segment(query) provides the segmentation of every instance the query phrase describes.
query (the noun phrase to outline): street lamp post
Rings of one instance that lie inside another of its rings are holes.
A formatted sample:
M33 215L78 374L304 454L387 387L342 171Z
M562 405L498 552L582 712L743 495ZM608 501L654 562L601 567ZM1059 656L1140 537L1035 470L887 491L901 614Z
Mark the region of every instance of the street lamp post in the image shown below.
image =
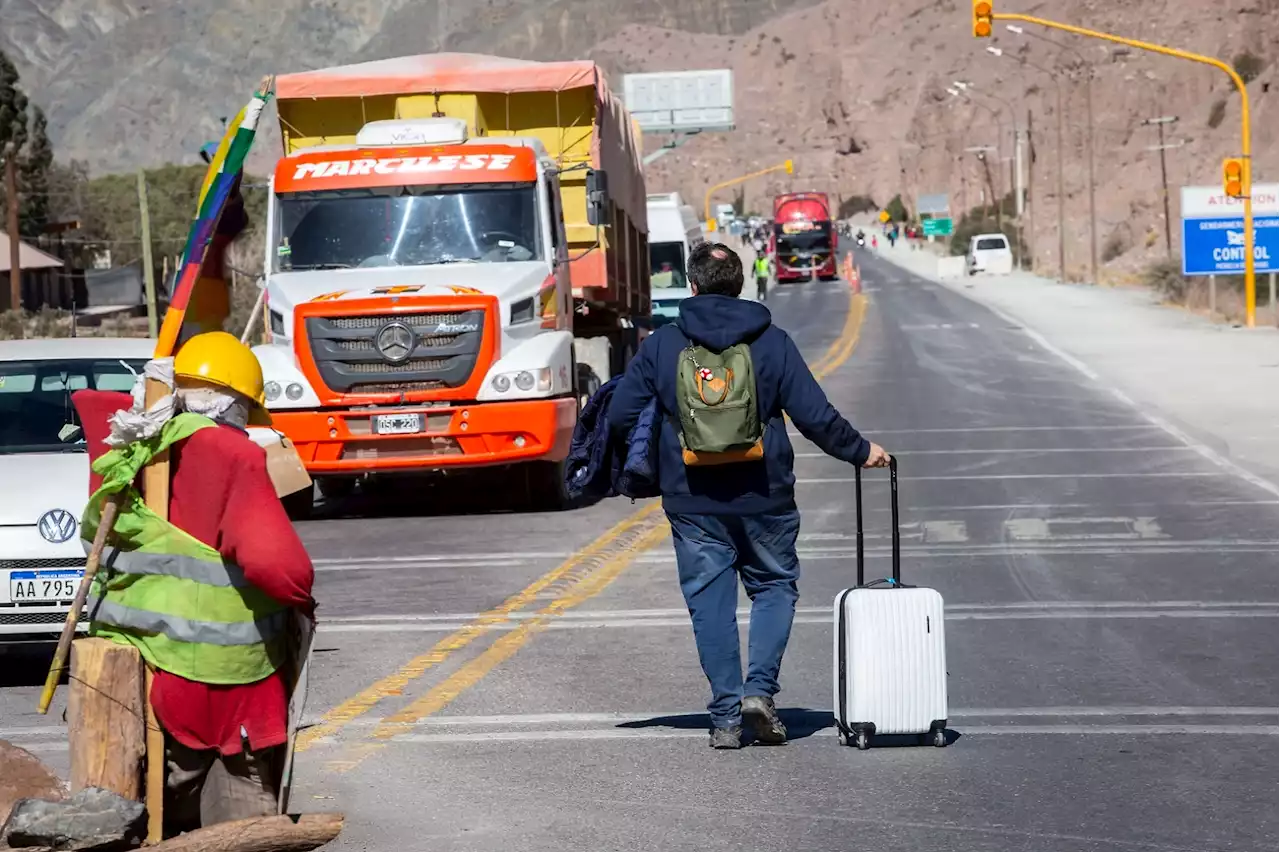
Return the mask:
M1017 35L1024 35L1035 38L1074 54L1079 62L1084 74L1086 102L1086 151L1088 182L1088 196L1090 227L1090 279L1093 284L1098 284L1098 255L1094 137L1094 120L1092 90L1094 75L1093 65L1086 60L1078 51L1060 42L1018 25L1006 24L1006 29Z
M962 88L955 88L949 87L945 90L953 97L957 97L962 98L972 104L983 109L991 115L996 123L999 136L997 140L998 142L1003 139L1004 125L999 111L986 104L974 99L960 89L968 86L968 84L958 84Z
M1012 126L1014 153L1014 174L1011 180L1011 190L1015 195L1015 213L1020 216L1023 212L1024 205L1022 187L1021 148L1021 139L1019 133L1017 113L1011 102L991 92L981 91L971 82L959 81L953 81L953 85L964 91L973 91L991 98L1004 106L1009 110Z
M1057 147L1057 183L1059 279L1065 283L1067 279L1065 263L1065 209L1064 164L1065 155L1064 138L1064 102L1061 84L1054 71L1024 58L1009 54L1009 56L1025 66L1032 67L1048 75L1055 88L1057 105L1056 127ZM1004 56L1005 52L1000 48L988 47L987 51L997 58Z

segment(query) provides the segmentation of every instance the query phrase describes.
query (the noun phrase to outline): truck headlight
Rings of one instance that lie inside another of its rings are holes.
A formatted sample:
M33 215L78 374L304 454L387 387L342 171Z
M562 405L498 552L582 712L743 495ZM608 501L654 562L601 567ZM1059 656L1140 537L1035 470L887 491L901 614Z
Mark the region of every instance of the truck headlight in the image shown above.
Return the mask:
M280 384L274 381L267 381L264 385L263 389L265 398L268 402L273 401L279 398L281 394L281 388Z
M285 389L285 394L288 399L292 401L297 401L303 396L304 390L301 384L295 383L290 383Z
M527 392L536 389L541 392L549 392L552 387L552 371L550 366L533 370L524 370L497 374L491 379L490 384L493 390L501 394L510 391L513 385L518 391Z

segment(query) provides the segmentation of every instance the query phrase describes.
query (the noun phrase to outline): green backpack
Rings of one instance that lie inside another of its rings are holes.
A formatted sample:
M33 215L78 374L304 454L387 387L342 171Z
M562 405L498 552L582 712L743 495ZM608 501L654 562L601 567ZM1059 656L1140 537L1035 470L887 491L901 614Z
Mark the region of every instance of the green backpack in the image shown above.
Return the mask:
M756 400L756 384L749 344L738 343L718 353L691 343L681 354L678 364L676 399L681 429L680 438L684 463L689 466L713 465L758 460L763 457L763 431Z

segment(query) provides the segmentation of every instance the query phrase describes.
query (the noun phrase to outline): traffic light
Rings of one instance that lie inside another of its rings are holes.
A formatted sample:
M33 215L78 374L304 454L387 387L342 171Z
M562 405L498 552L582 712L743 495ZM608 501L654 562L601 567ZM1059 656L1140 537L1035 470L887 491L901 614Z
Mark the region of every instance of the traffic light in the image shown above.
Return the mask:
M973 12L973 36L981 38L991 37L992 32L992 17L993 9L991 0L972 0Z
M1223 191L1229 197L1238 198L1244 196L1244 188L1246 164L1242 158L1227 158L1223 160L1222 171Z

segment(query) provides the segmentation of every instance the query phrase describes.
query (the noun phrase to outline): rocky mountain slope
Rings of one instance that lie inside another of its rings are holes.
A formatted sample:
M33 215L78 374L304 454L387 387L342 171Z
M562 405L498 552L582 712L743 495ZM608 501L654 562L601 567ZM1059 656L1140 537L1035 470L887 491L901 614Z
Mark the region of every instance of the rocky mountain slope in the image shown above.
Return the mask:
M1057 264L1057 93L1062 86L1064 214L1068 270L1080 276L1088 267L1085 89L1066 69L1083 61L1092 67L1100 251L1115 276L1164 253L1163 213L1155 128L1141 125L1143 118L1176 114L1167 159L1175 220L1179 184L1217 182L1220 157L1239 151L1239 100L1225 75L1212 68L1059 34L1069 51L997 27L995 40L979 41L969 36L969 6L957 0L680 0L274 0L0 0L0 47L13 57L33 98L46 107L59 157L85 159L98 171L189 159L201 144L219 134L219 117L233 113L260 75L435 50L471 51L542 59L591 56L608 68L619 89L621 72L712 67L735 69L737 131L698 138L650 167L650 190L679 190L699 205L707 185L792 156L797 174L763 179L746 186L746 206L764 211L772 194L783 189L819 189L840 197L866 194L882 204L895 194L948 191L955 210L980 203L987 179L968 147L998 146L1003 157L1012 153L1012 124L1031 129L1037 262L1051 271ZM1274 0L1232 0L1208 5L1187 0L1062 0L1057 4L1021 0L1025 11L1231 59L1248 54L1257 76L1249 86L1254 119L1255 180L1276 180L1277 176L1277 8ZM955 79L972 83L976 104L945 93ZM991 175L998 195L1008 191L1009 166L1002 164ZM1006 51L999 59L983 49L990 45Z

